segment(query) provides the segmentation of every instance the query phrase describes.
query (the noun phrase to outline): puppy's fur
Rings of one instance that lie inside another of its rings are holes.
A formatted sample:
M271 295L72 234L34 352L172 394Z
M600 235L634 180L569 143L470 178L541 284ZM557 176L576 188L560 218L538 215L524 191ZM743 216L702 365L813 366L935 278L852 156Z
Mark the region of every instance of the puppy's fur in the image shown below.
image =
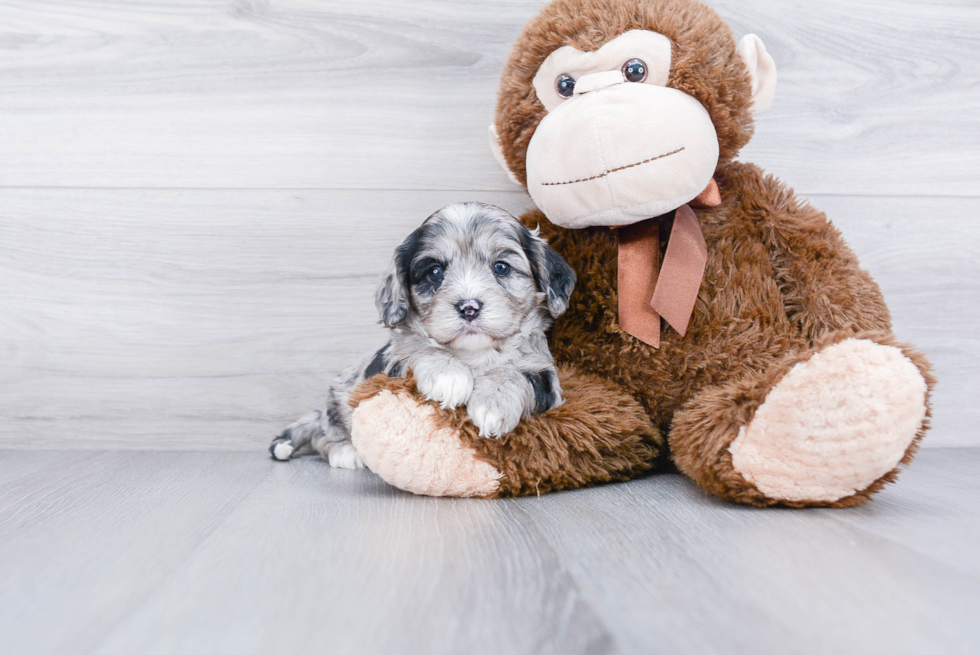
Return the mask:
M449 409L465 404L470 419L484 437L500 437L514 429L522 418L561 405L561 390L545 334L555 318L565 311L576 279L573 270L546 242L501 208L481 203L464 203L446 207L433 214L398 247L375 298L381 321L391 332L390 342L345 371L329 389L326 408L307 414L291 425L269 446L274 458L282 460L317 451L335 467L358 468L364 466L350 442L351 412L347 402L349 392L367 378L383 373L398 378L411 369L424 396Z

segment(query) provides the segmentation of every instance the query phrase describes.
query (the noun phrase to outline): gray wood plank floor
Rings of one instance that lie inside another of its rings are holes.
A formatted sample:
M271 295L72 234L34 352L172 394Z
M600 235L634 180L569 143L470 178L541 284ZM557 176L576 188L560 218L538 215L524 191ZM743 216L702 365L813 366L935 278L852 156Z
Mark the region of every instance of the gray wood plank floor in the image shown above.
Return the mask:
M0 451L0 628L4 653L810 653L974 653L980 650L980 552L976 547L980 531L980 448L926 450L875 502L852 510L759 510L715 502L679 475L663 474L625 484L507 501L418 498L386 486L370 473L333 470L313 457L281 465L258 453Z

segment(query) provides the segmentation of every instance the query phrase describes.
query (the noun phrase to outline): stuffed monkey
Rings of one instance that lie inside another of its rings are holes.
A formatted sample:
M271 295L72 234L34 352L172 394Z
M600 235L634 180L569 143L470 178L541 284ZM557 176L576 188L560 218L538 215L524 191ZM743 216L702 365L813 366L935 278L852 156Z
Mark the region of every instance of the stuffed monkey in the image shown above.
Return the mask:
M771 105L776 69L760 38L749 34L738 43L716 12L693 0L555 0L522 30L502 74L490 145L514 181L525 186L538 208L522 216L577 270L578 283L567 312L555 323L550 340L566 401L562 406L530 418L502 439L481 439L462 410L444 411L418 394L413 379L370 378L352 395L354 444L368 466L391 484L419 494L491 497L538 493L636 477L671 463L708 493L729 500L761 506L851 506L866 501L910 461L927 427L932 380L925 357L893 338L888 310L878 287L825 216L799 199L783 183L735 157L752 136L754 116Z

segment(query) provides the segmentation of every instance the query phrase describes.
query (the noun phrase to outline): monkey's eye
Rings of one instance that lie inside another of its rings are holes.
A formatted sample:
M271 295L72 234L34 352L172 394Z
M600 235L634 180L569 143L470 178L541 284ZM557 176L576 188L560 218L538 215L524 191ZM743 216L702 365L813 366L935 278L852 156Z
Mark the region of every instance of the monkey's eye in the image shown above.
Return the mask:
M562 74L556 80L556 90L559 95L564 98L569 98L574 94L575 80L570 75Z
M644 81L647 76L647 68L645 62L637 58L635 58L626 62L623 66L622 71L626 80L630 82L639 83Z
M510 265L502 261L497 261L493 266L493 270L495 275L499 277L504 277L508 275L511 271Z
M434 266L428 270L425 276L429 281L434 282L441 282L444 277L444 271L443 266Z

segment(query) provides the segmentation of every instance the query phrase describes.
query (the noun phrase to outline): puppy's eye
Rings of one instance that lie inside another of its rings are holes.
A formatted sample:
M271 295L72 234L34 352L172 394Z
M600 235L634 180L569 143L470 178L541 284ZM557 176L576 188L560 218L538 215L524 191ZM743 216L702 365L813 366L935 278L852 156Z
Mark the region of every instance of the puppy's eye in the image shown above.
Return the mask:
M634 58L626 62L623 66L622 71L627 81L636 83L643 82L647 76L647 68L645 62L638 58Z
M569 74L561 74L556 80L556 91L562 98L570 98L574 92L575 80Z
M440 282L444 277L444 270L442 266L434 266L428 270L425 276L427 279L433 282Z
M493 265L493 270L495 274L499 277L504 277L508 275L511 271L510 265L501 261L497 262Z

